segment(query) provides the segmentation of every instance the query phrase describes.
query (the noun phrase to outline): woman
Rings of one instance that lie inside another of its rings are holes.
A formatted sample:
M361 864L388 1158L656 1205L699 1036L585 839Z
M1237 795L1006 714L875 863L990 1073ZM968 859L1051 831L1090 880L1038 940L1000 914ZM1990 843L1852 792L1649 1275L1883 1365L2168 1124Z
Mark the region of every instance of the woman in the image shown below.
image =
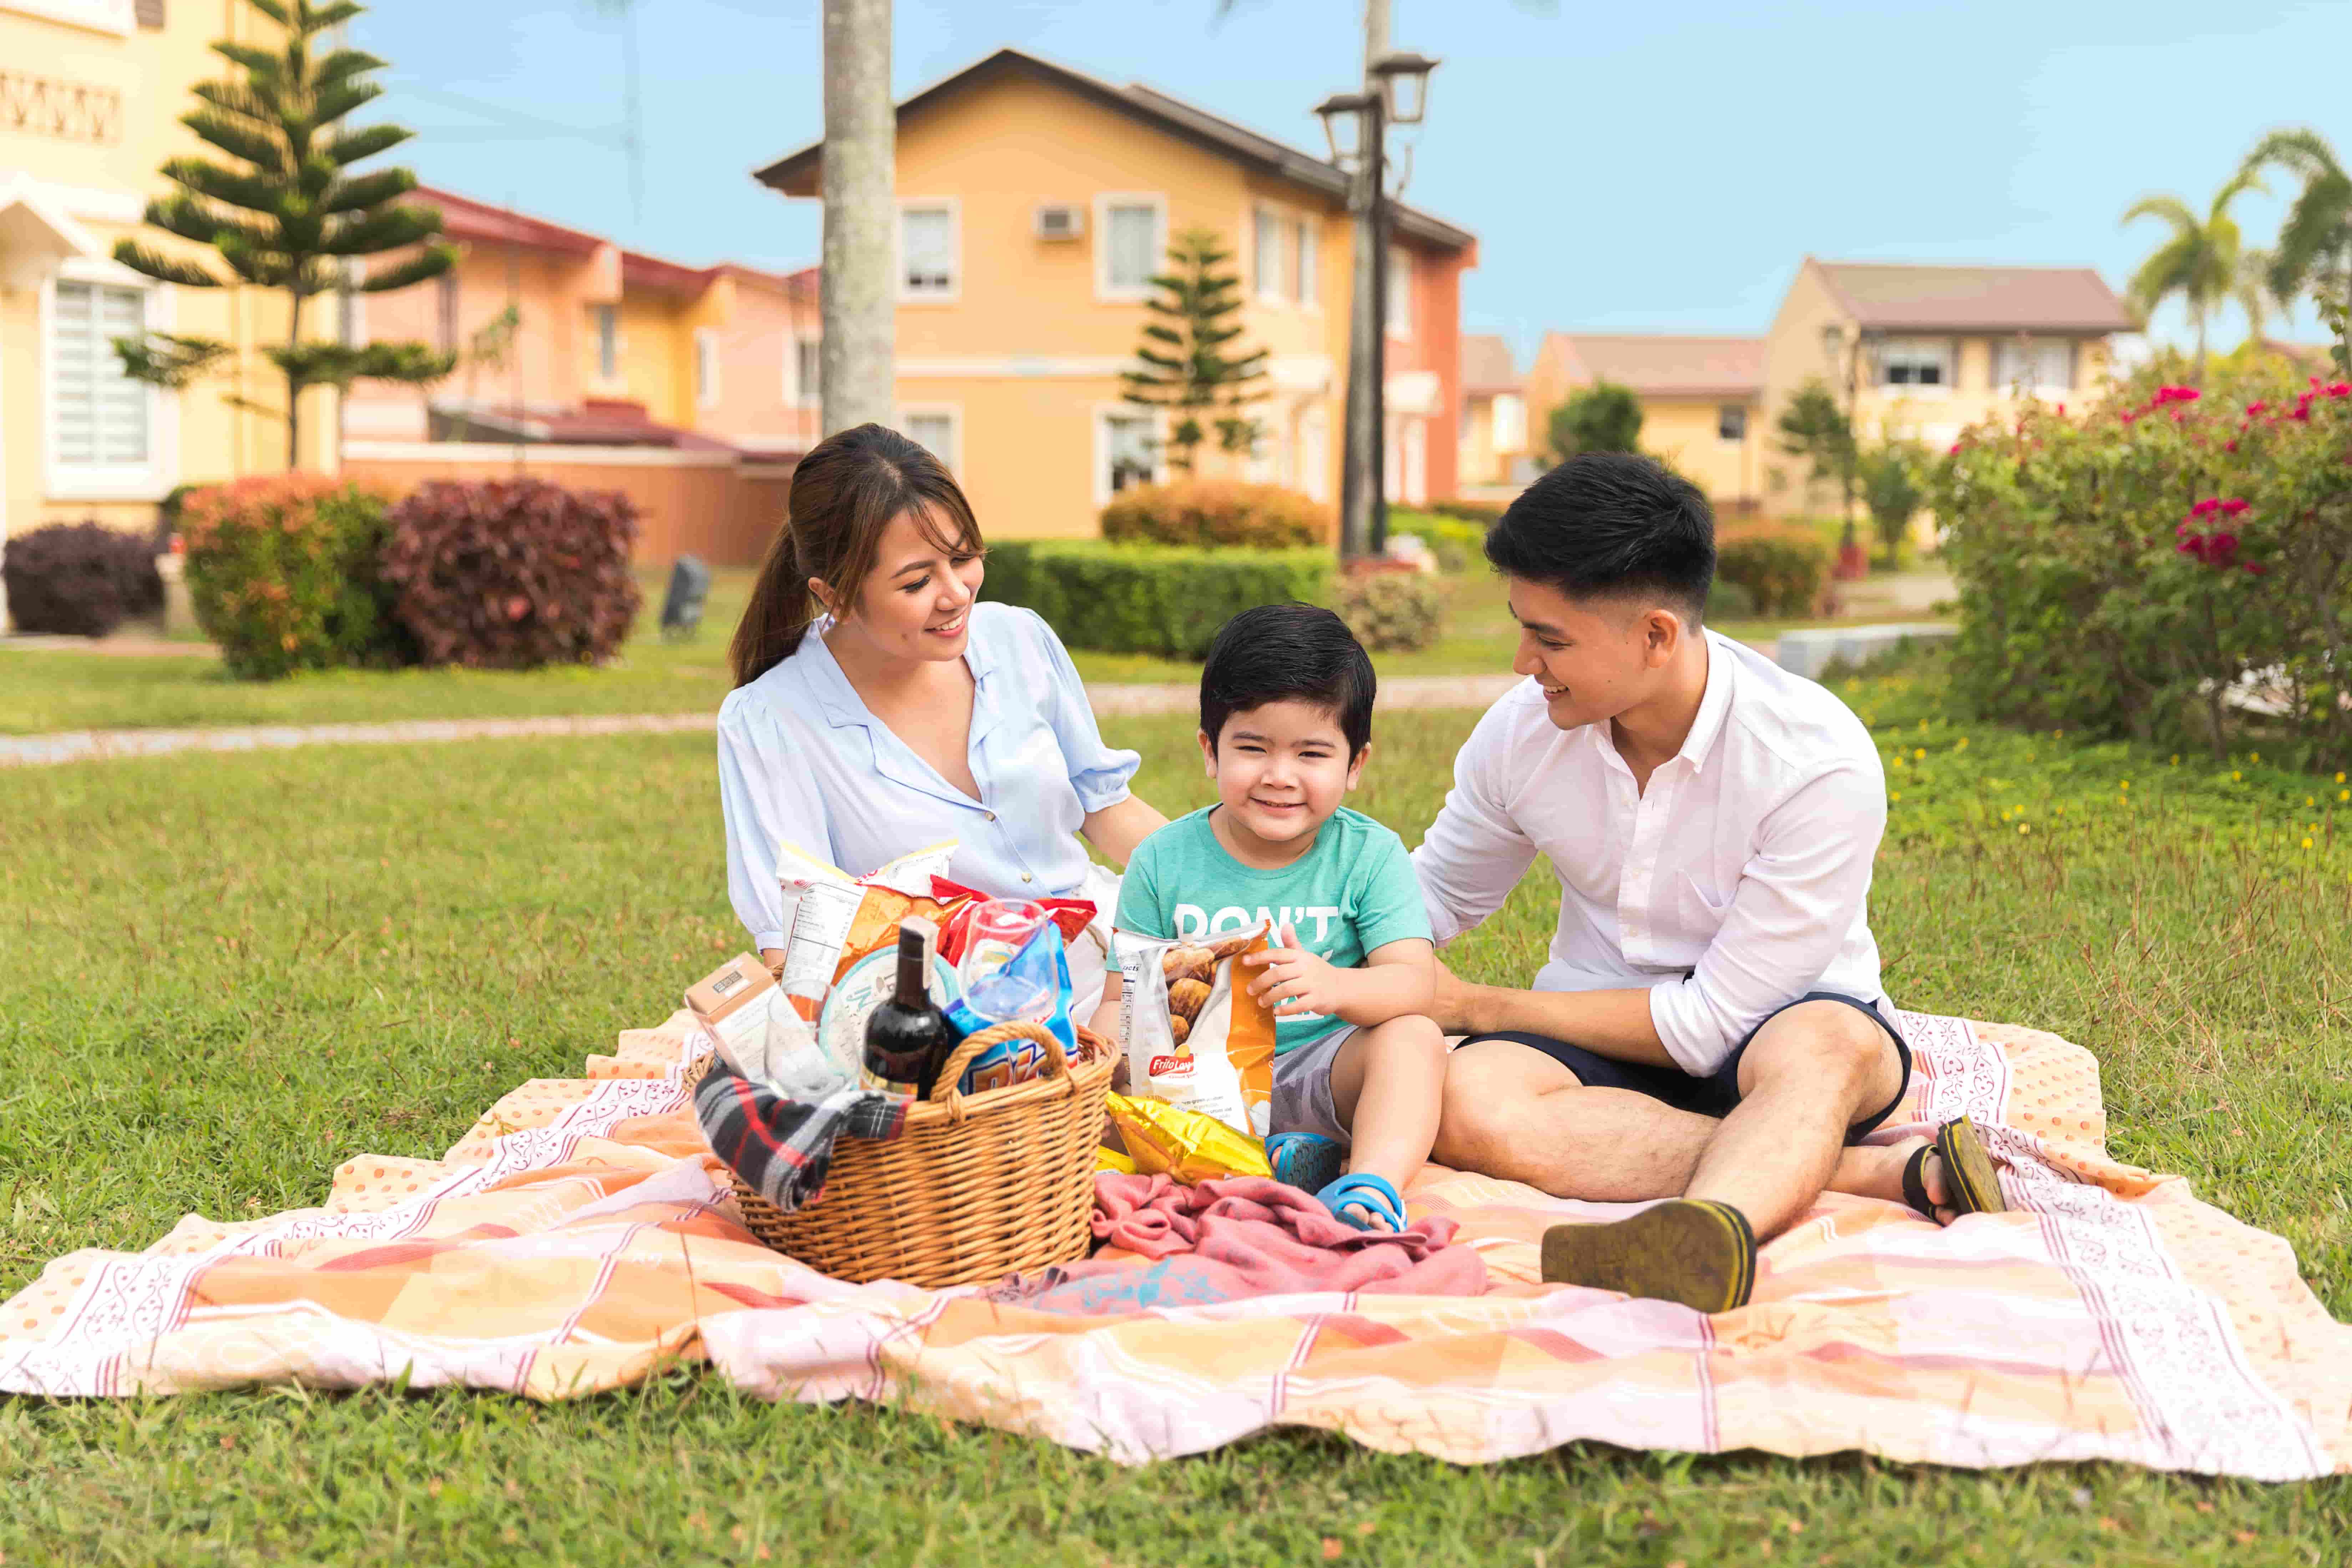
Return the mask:
M993 897L1090 897L1101 910L1096 939L1073 944L1074 1016L1087 1017L1102 986L1103 931L1116 902L1116 879L1092 867L1077 836L1122 867L1137 844L1166 819L1128 791L1139 755L1105 746L1075 668L1052 629L1031 610L976 600L983 577L982 534L967 500L940 462L914 441L870 423L830 437L803 458L793 476L787 524L770 547L730 648L735 687L719 713L719 757L732 905L767 963L778 963L791 927L792 901L778 884L778 846L788 844L858 876L913 849L955 840L951 879Z

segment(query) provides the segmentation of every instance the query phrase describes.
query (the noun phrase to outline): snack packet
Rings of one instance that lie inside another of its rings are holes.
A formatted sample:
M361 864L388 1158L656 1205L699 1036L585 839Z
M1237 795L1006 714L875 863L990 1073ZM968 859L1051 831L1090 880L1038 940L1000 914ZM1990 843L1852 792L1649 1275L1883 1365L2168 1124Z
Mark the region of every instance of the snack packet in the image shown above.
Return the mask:
M1032 1018L1044 1025L1061 1045L1066 1059L1075 1062L1079 1052L1069 1012L1072 989L1063 934L1056 922L1050 921L1039 928L1008 962L982 979L946 1010L949 1025L962 1037L1012 1018ZM971 1062L956 1086L967 1095L1008 1086L1042 1075L1045 1047L1032 1040L1012 1039L989 1047Z
M1240 955L1266 947L1267 924L1263 921L1246 930L1223 934L1205 943L1152 938L1123 931L1114 931L1114 952L1121 971L1120 1037L1128 1065L1129 1093L1213 1116L1236 1131L1264 1139L1270 1119L1271 1068L1276 1044L1275 1021L1268 1006L1247 992L1247 971L1236 973Z
M684 1002L714 1040L719 1054L740 1075L755 1082L773 1084L794 1099L820 1099L846 1081L819 1047L816 1033L788 1005L774 978L755 956L742 953L687 990Z
M1271 1169L1260 1140L1238 1131L1216 1117L1196 1110L1185 1110L1155 1100L1113 1094L1107 1097L1107 1109L1125 1144L1130 1169L1141 1174L1168 1173L1186 1185L1231 1175L1271 1176ZM1098 1151L1097 1169L1116 1168L1103 1163L1112 1151Z
M834 984L856 961L896 940L898 921L912 914L943 922L953 910L933 896L934 877L945 870L957 847L950 841L904 855L857 879L788 843L780 847L778 858L780 885L798 898L781 978L783 992L801 1018L814 1024Z

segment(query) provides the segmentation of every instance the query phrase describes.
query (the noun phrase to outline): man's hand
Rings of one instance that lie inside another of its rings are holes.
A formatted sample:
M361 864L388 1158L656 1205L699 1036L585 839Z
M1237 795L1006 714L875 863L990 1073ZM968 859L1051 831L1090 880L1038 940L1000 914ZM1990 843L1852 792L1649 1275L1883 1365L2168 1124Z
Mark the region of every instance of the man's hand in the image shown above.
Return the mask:
M1433 1014L1442 1032L1448 1035L1474 1035L1487 1030L1478 1004L1486 988L1461 980L1440 957L1433 960L1436 973Z
M1276 931L1281 945L1243 957L1242 963L1263 973L1247 986L1251 994L1271 1003L1277 1017L1310 1013L1337 1015L1345 999L1346 973L1299 945L1293 926L1286 921Z

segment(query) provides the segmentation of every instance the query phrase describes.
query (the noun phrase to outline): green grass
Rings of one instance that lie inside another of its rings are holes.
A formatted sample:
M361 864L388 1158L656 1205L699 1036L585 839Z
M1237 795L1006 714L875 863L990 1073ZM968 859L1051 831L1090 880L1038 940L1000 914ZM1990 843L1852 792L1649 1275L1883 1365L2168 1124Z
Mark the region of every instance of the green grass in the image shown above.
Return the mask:
M898 1411L768 1408L684 1371L641 1390L542 1409L502 1395L259 1393L107 1405L0 1401L0 1551L8 1562L741 1563L803 1558L1006 1563L1254 1564L1325 1561L1454 1564L1790 1563L2335 1563L2343 1561L2352 1485L2261 1488L2083 1466L1980 1476L1876 1463L1628 1454L1589 1445L1470 1471L1291 1433L1138 1472ZM320 1201L333 1164L359 1151L435 1157L499 1093L530 1075L570 1076L616 1031L662 1016L681 984L743 945L723 897L720 830L708 742L687 736L346 749L86 764L0 774L0 1294L71 1247L142 1247L188 1210L235 1218ZM1874 920L1901 1003L2051 1027L2099 1054L2120 1156L2189 1175L2200 1195L2292 1241L2316 1291L2338 1316L2351 1315L2352 861L2309 777L2167 758L1944 723L1931 677L1857 680L1849 699L1908 754L1874 891ZM1434 712L1385 726L1359 804L1417 842L1474 714ZM1551 906L1543 870L1454 955L1474 978L1525 978L1541 959ZM1170 811L1202 799L1184 720L1115 721L1110 738L1146 752L1140 791Z
M646 575L646 611L618 658L604 668L571 667L528 672L434 670L315 672L269 683L230 679L209 655L138 657L0 647L0 735L87 730L712 711L730 689L726 647L749 591L749 570L718 571L700 626L693 637L671 643L656 628L663 587L657 575ZM1454 606L1445 637L1430 650L1376 657L1383 677L1486 675L1507 671L1516 634L1496 578L1481 570L1448 580ZM1153 656L1077 651L1072 656L1084 678L1096 683L1193 682L1199 666ZM1801 620L1727 622L1722 631L1764 644ZM1868 616L1839 624L1869 625Z

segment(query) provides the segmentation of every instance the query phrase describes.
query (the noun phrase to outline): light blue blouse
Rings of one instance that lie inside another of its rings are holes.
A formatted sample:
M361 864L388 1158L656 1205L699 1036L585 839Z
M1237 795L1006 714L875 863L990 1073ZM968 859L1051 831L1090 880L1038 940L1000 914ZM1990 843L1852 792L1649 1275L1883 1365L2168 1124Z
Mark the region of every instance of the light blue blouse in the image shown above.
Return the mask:
M868 710L814 627L794 654L726 698L718 716L718 756L732 905L757 949L784 946L792 913L777 878L777 846L788 842L858 876L913 849L955 839L952 879L997 897L1066 896L1078 890L1089 862L1076 834L1087 816L1125 800L1139 755L1105 746L1076 668L1052 629L1031 610L985 601L972 606L965 660L976 681L968 763L981 791L977 802L947 781Z

